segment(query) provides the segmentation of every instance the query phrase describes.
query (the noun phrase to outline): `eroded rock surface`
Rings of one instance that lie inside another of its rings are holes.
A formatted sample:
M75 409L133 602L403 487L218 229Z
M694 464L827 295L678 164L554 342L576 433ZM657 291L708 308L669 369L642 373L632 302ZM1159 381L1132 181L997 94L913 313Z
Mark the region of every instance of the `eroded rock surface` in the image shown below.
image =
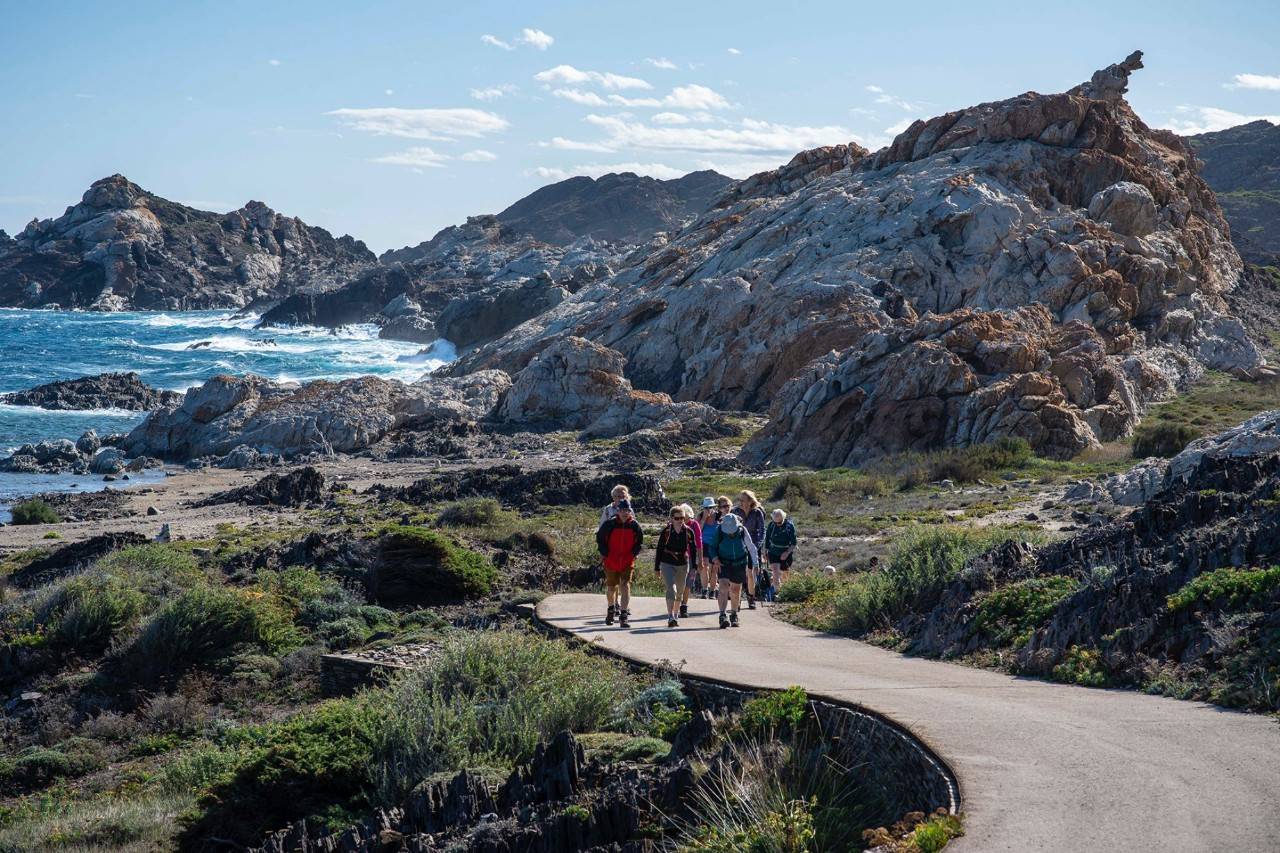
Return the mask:
M178 392L155 389L143 383L136 372L102 374L52 382L35 387L25 391L0 394L0 402L16 405L34 406L51 410L85 410L114 408L132 411L150 411L180 399L182 395Z
M585 288L557 307L458 361L454 374L487 367L517 372L553 341L577 335L621 353L633 386L730 409L768 410L772 424L743 451L751 464L852 464L885 452L981 442L1002 435L1024 435L1040 454L1063 457L1129 431L1146 405L1209 368L1249 374L1263 359L1223 299L1240 277L1241 264L1214 196L1196 173L1196 159L1181 138L1146 126L1123 99L1130 75L1142 62L1136 53L1065 94L1026 94L916 122L875 156L850 145L818 149L732 188L688 229L640 256L609 281Z

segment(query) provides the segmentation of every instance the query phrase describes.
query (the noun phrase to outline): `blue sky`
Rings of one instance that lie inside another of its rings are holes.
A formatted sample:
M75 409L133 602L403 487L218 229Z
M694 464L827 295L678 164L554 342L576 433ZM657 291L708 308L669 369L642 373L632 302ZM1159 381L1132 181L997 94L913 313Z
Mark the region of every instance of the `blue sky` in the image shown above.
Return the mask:
M1146 69L1135 75L1129 99L1148 123L1195 133L1265 116L1280 122L1280 3L1025 4L965 2L895 4L840 2L427 2L52 2L44 4L0 0L0 101L6 121L0 137L0 227L13 233L33 217L57 216L95 179L119 171L159 195L223 212L254 198L308 222L361 238L377 251L418 242L468 215L499 210L535 188L566 175L627 169L664 177L711 166L739 177L786 161L797 149L853 139L876 149L912 120L1026 91L1062 91L1138 47L1146 52Z

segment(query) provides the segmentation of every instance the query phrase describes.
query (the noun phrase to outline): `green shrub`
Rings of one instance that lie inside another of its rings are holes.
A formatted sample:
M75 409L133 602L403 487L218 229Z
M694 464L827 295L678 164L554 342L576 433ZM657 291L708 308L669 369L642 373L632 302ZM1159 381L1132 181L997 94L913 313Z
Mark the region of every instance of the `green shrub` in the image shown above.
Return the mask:
M51 606L48 616L51 641L62 647L83 655L104 649L139 617L146 602L144 594L124 578L97 569L71 580L62 586Z
M939 815L932 818L916 827L908 838L921 853L938 853L952 840L964 834L960 819L953 815Z
M1060 602L1078 589L1078 585L1073 579L1062 576L1030 578L993 591L983 597L979 603L971 625L971 631L975 634L987 635L996 646L1025 645L1033 631L1041 626L1056 609Z
M806 504L816 506L821 504L822 494L819 485L815 476L789 472L778 478L769 497L769 501L785 501L789 512L797 512Z
M1256 609L1263 608L1280 588L1280 565L1263 569L1221 568L1195 577L1174 594L1168 597L1167 605L1170 610L1177 611L1198 603L1213 604L1223 610Z
M670 753L671 745L668 741L656 737L615 732L600 732L580 735L577 738L588 758L597 758L606 763L625 761L651 763L663 759Z
M840 582L836 575L829 575L823 571L792 571L787 581L780 589L778 595L778 600L785 603L795 603L807 601L822 593L826 592L834 588Z
M1160 457L1169 458L1178 454L1191 442L1202 436L1201 431L1188 425L1165 422L1158 422L1153 424L1144 424L1135 431L1132 452L1134 458Z
M13 789L37 789L45 787L58 779L78 778L105 765L105 756L101 744L88 738L75 736L65 739L53 747L33 746L23 750L15 757L0 764L0 781L5 782L5 787Z
M147 683L174 678L193 668L212 665L248 648L275 655L299 644L301 640L287 609L275 596L251 589L237 589L201 584L187 590L165 604L145 622L139 634L124 653L124 661L140 681Z
M1034 455L1028 442L1023 438L1003 437L991 443L958 448L949 448L926 454L907 454L894 465L905 489L928 483L949 479L956 483L972 483L1001 471L1018 468L1029 462Z
M111 553L99 560L96 568L102 572L129 579L130 584L145 594L150 601L157 602L172 598L194 585L204 581L205 577L192 555L169 544L150 543L128 547Z
M496 579L496 570L486 557L459 546L448 537L436 531L407 526L393 526L384 531L380 544L380 558L370 575L372 596L380 603L391 605L440 602L486 596L491 592Z
M806 691L797 685L784 690L766 693L751 699L744 703L740 720L743 731L752 736L775 736L795 731L805 719L808 713L808 697Z
M12 524L19 525L52 524L59 523L61 520L55 509L39 498L35 498L15 504L11 508Z
M481 527L490 525L498 521L504 514L498 501L491 498L471 498L447 504L441 511L438 518L438 523L447 526Z
M529 759L537 743L565 729L578 732L598 730L617 717L618 708L636 693L636 683L620 663L591 656L583 648L521 632L467 633L448 638L426 667L402 674L388 688L384 702L389 717L379 731L374 772L378 795L384 803L398 803L418 781L438 771L478 765L500 766Z
M371 633L367 624L364 620L356 617L346 617L321 624L316 632L330 650L342 650L354 648L365 643Z
M1074 646L1069 647L1063 661L1053 669L1052 676L1055 681L1091 687L1105 687L1109 682L1109 674L1098 650Z
M910 611L932 607L942 590L958 577L967 562L1009 538L1009 532L996 527L976 530L953 526L933 527L916 526L905 530L897 536L893 551L887 565L881 569L857 575L842 586L833 598L834 626L838 631L861 632L886 624Z
M211 837L227 839L239 848L258 841L267 831L333 807L358 808L365 806L364 793L370 781L369 768L381 712L366 696L323 703L283 722L233 731L223 752L230 752L231 766L213 756L201 756L200 767L170 780L171 784L191 784L188 777L215 779L199 803L200 813L188 822L184 835L188 849Z

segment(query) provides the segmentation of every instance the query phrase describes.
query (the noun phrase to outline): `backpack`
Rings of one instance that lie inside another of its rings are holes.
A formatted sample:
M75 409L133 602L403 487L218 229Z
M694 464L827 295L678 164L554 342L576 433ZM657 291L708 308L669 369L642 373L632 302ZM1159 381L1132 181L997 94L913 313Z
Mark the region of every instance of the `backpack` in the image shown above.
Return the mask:
M737 535L730 535L721 530L718 537L717 548L717 554L722 561L735 565L747 563L748 553L744 540L746 535L745 529L740 527Z

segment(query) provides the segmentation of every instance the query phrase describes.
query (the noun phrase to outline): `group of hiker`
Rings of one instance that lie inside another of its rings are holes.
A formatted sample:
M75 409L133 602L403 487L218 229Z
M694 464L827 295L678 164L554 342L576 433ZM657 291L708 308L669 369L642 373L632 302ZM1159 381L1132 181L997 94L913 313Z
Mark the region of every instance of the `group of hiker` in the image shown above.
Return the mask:
M667 523L657 536L653 570L662 577L669 628L679 627L679 619L687 617L691 594L718 599L720 628L738 627L740 606L745 591L747 609L756 609L757 600L771 601L793 565L797 539L795 527L783 509L773 509L770 522L753 491L742 490L735 507L729 496L705 497L697 514L688 503L671 506ZM631 578L644 541L627 486L619 485L612 488L612 501L603 508L596 537L605 577L607 605L605 624L629 628Z

